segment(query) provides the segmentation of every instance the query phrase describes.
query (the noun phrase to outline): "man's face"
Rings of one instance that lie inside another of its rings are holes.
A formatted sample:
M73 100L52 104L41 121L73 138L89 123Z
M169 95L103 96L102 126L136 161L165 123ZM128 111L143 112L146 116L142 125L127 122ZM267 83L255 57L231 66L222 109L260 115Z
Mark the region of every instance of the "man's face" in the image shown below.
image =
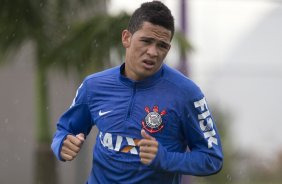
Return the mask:
M162 65L163 61L167 54L170 48L171 31L161 26L155 25L148 22L144 22L142 27L132 35L128 30L124 30L122 34L122 41L123 45L126 49L125 68L125 75L129 78L137 81L142 80L152 75L158 71Z

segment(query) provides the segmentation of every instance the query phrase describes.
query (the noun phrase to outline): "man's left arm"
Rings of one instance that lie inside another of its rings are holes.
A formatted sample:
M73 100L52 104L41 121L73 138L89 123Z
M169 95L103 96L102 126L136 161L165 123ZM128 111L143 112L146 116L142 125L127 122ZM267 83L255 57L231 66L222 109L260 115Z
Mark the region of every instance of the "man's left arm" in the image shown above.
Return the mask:
M206 101L204 97L203 97L198 100L196 100L188 105L186 111L183 116L183 125L186 138L190 151L185 153L175 152L170 152L165 149L160 143L155 140L158 143L154 143L153 137L143 136L143 140L139 142L141 163L149 165L157 169L165 170L166 171L199 176L211 175L216 173L220 171L222 167L223 161L223 156L220 139L218 132L213 119L208 108Z

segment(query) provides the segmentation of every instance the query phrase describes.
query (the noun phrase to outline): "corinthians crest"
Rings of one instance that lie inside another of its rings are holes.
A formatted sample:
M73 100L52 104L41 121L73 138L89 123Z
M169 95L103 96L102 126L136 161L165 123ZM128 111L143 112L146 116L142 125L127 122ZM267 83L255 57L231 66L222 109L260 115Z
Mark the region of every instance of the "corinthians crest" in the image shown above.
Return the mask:
M158 106L154 106L151 112L149 107L145 107L145 111L147 112L147 117L146 115L145 120L142 121L142 127L146 130L151 133L155 133L161 130L164 126L163 122L162 121L162 115L163 117L166 113L165 109L164 111L163 109L159 114L159 110Z

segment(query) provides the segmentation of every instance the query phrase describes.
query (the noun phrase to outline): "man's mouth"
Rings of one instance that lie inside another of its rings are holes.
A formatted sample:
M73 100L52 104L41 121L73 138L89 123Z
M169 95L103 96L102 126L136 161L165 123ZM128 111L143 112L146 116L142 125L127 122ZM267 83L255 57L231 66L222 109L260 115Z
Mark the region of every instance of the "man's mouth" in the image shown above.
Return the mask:
M155 66L155 62L150 60L143 60L144 67L147 69L151 69Z

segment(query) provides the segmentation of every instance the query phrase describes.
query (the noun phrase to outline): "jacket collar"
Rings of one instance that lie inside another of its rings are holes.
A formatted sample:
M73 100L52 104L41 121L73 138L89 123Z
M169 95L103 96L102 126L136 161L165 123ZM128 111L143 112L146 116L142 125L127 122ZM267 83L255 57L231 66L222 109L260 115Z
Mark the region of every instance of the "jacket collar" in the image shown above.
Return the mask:
M120 67L120 69L119 78L122 83L127 86L130 87L135 88L133 87L140 88L148 88L154 86L161 78L163 74L163 72L164 66L161 67L156 73L149 77L141 81L135 81L128 78L124 75L125 63L123 63Z

